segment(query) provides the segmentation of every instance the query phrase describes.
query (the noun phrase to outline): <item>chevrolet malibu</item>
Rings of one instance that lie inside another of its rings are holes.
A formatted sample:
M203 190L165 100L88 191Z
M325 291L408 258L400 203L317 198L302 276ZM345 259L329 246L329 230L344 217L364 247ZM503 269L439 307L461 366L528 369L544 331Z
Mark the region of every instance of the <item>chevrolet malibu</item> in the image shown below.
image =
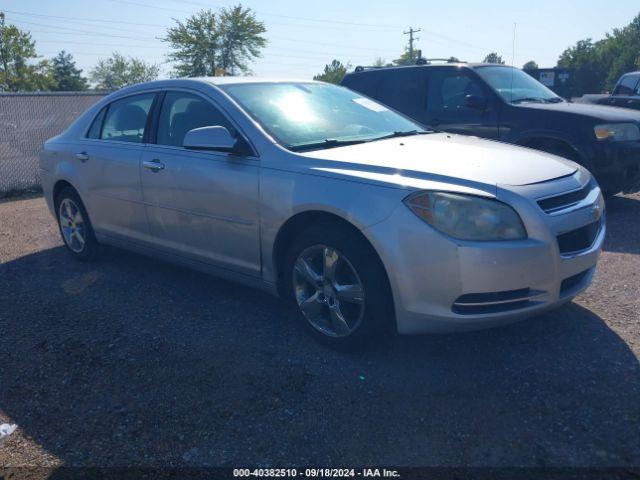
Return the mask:
M591 283L605 233L604 204L600 189L588 171L577 164L546 153L485 140L430 131L393 110L346 88L317 82L228 77L158 81L129 87L107 96L77 119L64 133L47 141L40 162L43 191L69 252L80 260L93 258L102 244L110 244L173 261L263 289L291 300L311 335L337 348L349 348L391 327L403 334L479 329L536 315L569 301Z

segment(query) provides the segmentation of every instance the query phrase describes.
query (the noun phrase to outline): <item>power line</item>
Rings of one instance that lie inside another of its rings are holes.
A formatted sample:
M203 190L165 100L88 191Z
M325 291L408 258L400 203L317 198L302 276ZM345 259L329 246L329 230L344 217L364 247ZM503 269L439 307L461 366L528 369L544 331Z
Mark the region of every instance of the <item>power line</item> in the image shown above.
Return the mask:
M275 46L269 46L265 51L265 56L273 55L272 51L289 52L294 52L306 54L306 57L312 58L325 59L339 57L368 59L371 55L354 53L338 52L333 51L331 52L313 51L309 50L287 48ZM118 48L127 48L162 49L166 50L169 48L162 45L145 45L129 44L101 43L91 42L90 46L98 46ZM69 40L65 40L63 45L82 45L87 46L87 42ZM60 41L50 40L37 41L38 44L44 43L53 44L57 44L61 43ZM72 35L76 35L75 33L59 32L49 32L55 34ZM378 51L378 55L384 55L383 53ZM35 31L38 33L43 31Z
M76 20L86 22L94 22L118 24L126 24L138 26L152 26L156 27L167 28L167 25L132 22L117 20L112 20L92 18L85 17L63 16L43 14L39 14L30 12L16 11L3 9L2 12L23 16L48 18L68 20Z
M374 28L383 29L399 29L399 26L393 25L369 24L365 23L344 21L329 19L324 19L278 14L267 12L260 10L253 10L257 13L267 16L312 22L317 23L325 23L348 26L353 26ZM176 9L168 7L159 7L152 5L130 0L107 0L109 1L118 3L127 4L143 7L156 9L159 8L164 10L175 11L192 14L194 12L187 12L184 10ZM186 0L180 0L180 4L190 4L203 7L211 7L210 4Z
M84 30L80 30L66 27L61 27L34 22L31 22L22 20L18 20L18 22L29 25L42 26L42 27L59 29L71 33L83 34L96 35L116 38L137 39L147 40L150 38L147 36L131 36L108 34L100 32L92 32Z
M131 22L83 17L63 16L55 15L37 14L29 12L25 12L9 10L2 10L6 13L23 16L55 19L60 20L65 20L69 22L74 21L77 23L82 22L94 22L122 24L128 24L142 26L151 26L166 29L171 27L167 25ZM343 48L345 46L334 43L318 42L289 37L270 36L270 39L280 40L306 44L318 45ZM379 49L372 47L354 45L353 49L359 51L366 50L378 53ZM105 36L111 36L105 33L83 31L83 33ZM120 31L132 33L138 33L138 30L120 29ZM69 27L62 27L58 25L45 25L49 28L60 28L64 29ZM30 22L17 19L18 22L28 23ZM45 33L55 33L53 32L42 32ZM73 31L80 32L78 29Z

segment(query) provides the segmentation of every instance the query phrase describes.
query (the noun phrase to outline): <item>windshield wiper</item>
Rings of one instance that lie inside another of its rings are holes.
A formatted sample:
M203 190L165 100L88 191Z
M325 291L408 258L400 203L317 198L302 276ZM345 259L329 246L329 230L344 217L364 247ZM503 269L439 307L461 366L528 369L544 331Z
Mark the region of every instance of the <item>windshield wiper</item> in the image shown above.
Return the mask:
M431 131L421 130L411 130L407 131L396 131L390 134L385 135L367 140L368 141L375 141L392 138L403 137L409 136L426 134L435 133Z
M559 103L565 101L560 97L543 98L541 97L522 97L511 101L511 103L531 102L548 103Z
M319 149L324 149L345 146L358 144L392 138L434 133L430 131L416 130L411 130L409 131L398 131L378 137L362 139L357 139L345 140L329 138L319 142L314 142L303 144L291 145L287 147L292 151L301 151Z
M362 139L343 140L337 139L329 139L329 138L319 142L314 142L303 144L291 145L287 147L292 151L299 151L331 148L358 144L366 142L368 140Z
M546 99L535 97L523 97L512 100L511 103L532 102L544 103Z

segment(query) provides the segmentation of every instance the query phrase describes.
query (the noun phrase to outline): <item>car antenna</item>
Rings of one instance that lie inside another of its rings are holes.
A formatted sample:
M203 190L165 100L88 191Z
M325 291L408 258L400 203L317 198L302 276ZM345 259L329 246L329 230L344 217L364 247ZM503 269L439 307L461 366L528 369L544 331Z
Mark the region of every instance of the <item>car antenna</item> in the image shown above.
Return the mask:
M516 33L516 29L517 23L514 22L513 32L512 47L512 66L511 75L510 96L510 103L514 102L513 101L513 91L514 71L515 53Z

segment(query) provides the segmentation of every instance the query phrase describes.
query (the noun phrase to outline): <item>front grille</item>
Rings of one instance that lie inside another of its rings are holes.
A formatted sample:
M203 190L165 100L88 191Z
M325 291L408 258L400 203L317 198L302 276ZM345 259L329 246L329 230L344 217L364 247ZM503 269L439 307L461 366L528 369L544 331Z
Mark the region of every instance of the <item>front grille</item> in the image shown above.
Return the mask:
M588 249L594 242L600 230L600 220L557 236L558 247L561 254L567 254L579 252Z
M561 296L565 294L569 291L574 289L576 286L580 285L583 281L588 275L592 269L588 269L570 277L564 279L561 283L560 294Z
M583 187L581 189L544 199L540 200L537 202L541 209L546 213L551 213L568 208L578 203L586 198L595 185L593 179Z
M535 304L540 301L545 292L528 288L497 292L464 294L457 298L452 306L452 312L462 315L473 315L506 312L513 310L521 309Z

